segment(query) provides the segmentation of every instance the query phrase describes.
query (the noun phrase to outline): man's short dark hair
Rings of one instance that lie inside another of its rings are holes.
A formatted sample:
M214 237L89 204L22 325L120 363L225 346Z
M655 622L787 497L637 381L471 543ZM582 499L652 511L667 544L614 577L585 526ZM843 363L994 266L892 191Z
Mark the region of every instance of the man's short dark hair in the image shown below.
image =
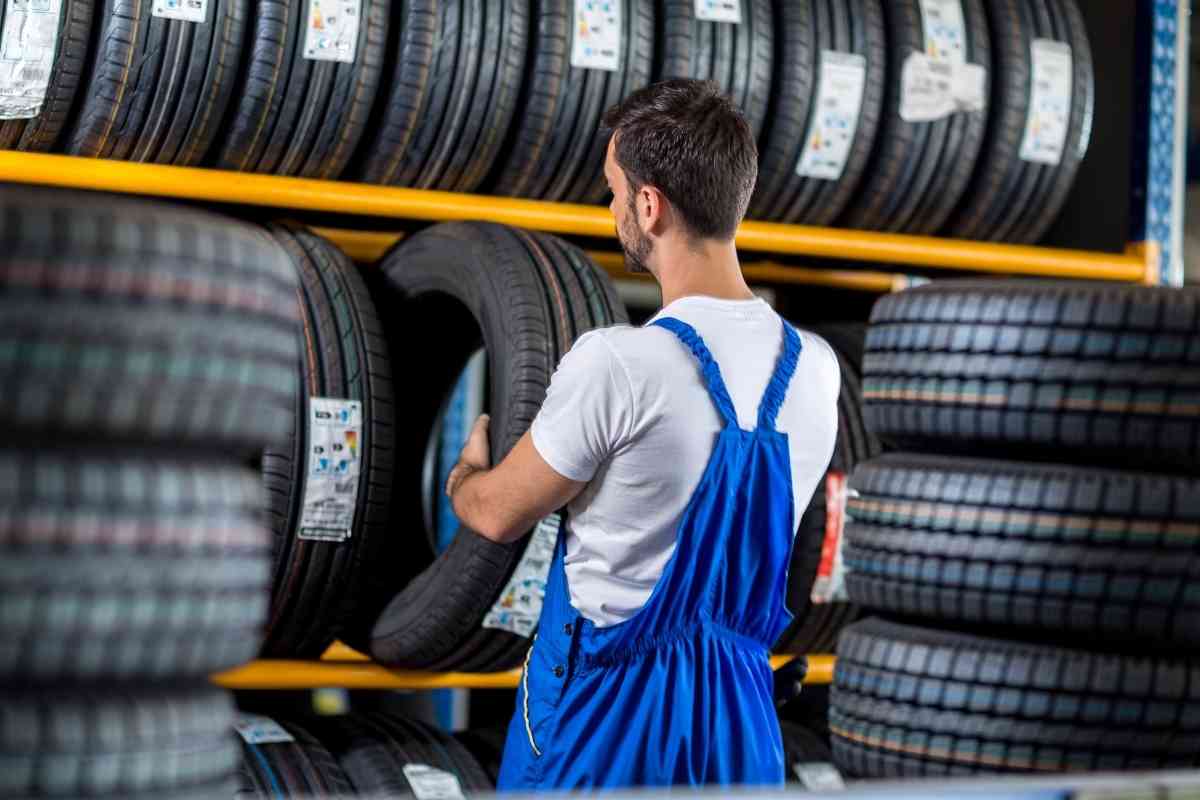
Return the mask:
M680 213L694 237L731 239L744 216L757 178L757 149L753 133L741 113L713 82L671 78L636 91L605 114L604 124L616 137L616 159L634 191L649 183L659 189Z

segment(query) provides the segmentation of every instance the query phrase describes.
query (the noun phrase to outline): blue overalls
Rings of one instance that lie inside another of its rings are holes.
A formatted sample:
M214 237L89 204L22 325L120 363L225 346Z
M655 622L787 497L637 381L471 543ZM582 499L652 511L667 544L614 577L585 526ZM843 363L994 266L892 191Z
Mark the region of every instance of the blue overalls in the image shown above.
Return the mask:
M707 467L679 523L675 550L644 607L628 620L598 628L571 605L564 566L565 537L560 532L537 635L525 663L515 714L509 727L499 780L499 790L580 789L654 785L783 785L784 753L773 698L769 648L792 618L785 604L787 573L795 525L788 439L774 427L802 346L796 332L785 322L783 350L761 403L756 431L742 430L717 365L695 329L679 320L665 317L653 323L672 331L694 354L724 424Z

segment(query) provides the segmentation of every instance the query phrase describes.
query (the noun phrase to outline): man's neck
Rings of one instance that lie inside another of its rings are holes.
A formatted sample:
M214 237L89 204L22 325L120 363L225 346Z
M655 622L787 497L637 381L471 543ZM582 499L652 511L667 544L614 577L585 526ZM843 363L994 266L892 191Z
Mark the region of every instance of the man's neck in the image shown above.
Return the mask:
M698 295L729 300L746 300L755 298L743 278L736 250L732 242L709 242L703 243L700 247L684 246L672 248L661 253L657 271L662 294L662 302L664 307L681 298Z

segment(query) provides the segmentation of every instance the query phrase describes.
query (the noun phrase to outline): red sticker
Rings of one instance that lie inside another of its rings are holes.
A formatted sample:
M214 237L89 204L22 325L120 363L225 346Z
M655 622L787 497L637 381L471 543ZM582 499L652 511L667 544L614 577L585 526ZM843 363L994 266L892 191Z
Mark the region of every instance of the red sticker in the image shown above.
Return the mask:
M827 473L825 482L826 502L826 524L820 559L810 598L813 605L845 600L841 547L848 494L846 473L831 470Z

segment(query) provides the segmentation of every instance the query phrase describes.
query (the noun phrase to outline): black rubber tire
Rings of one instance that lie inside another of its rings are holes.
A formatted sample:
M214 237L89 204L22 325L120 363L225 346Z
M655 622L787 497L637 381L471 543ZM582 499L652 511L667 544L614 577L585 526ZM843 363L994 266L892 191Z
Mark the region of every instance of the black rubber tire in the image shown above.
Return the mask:
M1193 651L1200 647L1200 600L1189 589L1200 580L1200 486L1195 479L1077 467L891 454L859 466L854 476L845 551L848 589L859 604L882 611L969 624L1012 626L1082 641L1126 641L1145 647L1166 646Z
M846 629L841 639L831 695L830 724L835 761L845 773L872 778L1039 771L1054 772L1137 770L1195 766L1200 760L1200 666L1184 659L1104 654L930 630L871 618Z
M189 688L150 689L75 688L64 686L39 691L0 689L0 796L14 799L99 797L182 800L233 796L239 753L230 733L233 721L233 707L227 692L198 684Z
M354 787L332 754L302 726L296 722L272 720L292 737L295 741L251 744L238 736L242 754L242 763L239 771L240 787L239 797L277 798L282 796L290 798L349 797L354 795Z
M498 782L502 758L507 736L508 723L506 722L490 727L474 729L457 733L453 735L472 755L494 785Z
M363 0L354 63L307 59L303 54L305 3L288 0L255 0L249 55L237 82L237 102L230 108L224 127L225 135L214 147L213 162L222 169L280 174L332 180L341 177L365 133L381 75L389 21L389 6L385 0Z
M992 115L985 137L984 152L963 203L944 230L955 237L1018 242L1036 242L1052 224L1065 201L1090 140L1095 92L1092 57L1083 19L1075 0L1051 0L1046 3L1032 3L1028 0L989 0L987 10L996 39ZM1019 156L1030 102L1031 61L1030 44L1037 37L1070 43L1074 59L1072 110L1062 162L1056 166L1025 162Z
M31 152L48 152L54 150L66 125L80 85L93 24L93 0L65 0L61 5L57 45L41 112L34 118L0 121L0 147ZM3 23L5 10L0 7L0 27Z
M1031 281L950 281L884 297L874 306L865 359L865 416L869 429L903 449L981 452L1007 457L1061 459L1062 447L1080 457L1109 456L1119 465L1141 464L1157 470L1200 470L1200 351L1195 333L1200 327L1200 290L1073 282Z
M714 81L742 112L757 139L763 126L772 89L774 50L774 28L772 16L772 0L739 0L741 8L741 24L701 21L696 18L694 0L658 0L656 11L656 48L653 80L657 81L673 78L689 78Z
M780 725L784 749L784 765L787 783L792 786L800 783L794 770L797 765L815 763L833 764L833 757L828 739L817 732L801 724L781 719Z
M368 182L470 192L478 189L494 165L515 114L529 35L529 0L458 0L446 3L411 2L402 5L403 27L396 35L390 102L378 113L375 137L364 146L357 175Z
M893 0L883 4L888 43L888 60L882 120L877 143L855 196L841 216L842 226L896 232L931 233L941 228L966 191L982 141L988 111L957 112L944 119L931 122L908 122L899 117L903 63L913 51L924 51L924 35L919 0ZM990 67L990 41L982 0L962 0L962 11L967 38L966 55L968 62Z
M412 764L428 766L454 775L466 796L492 793L496 787L468 750L452 737L425 723L382 712L368 713L312 720L309 728L327 748L340 765L358 794L365 796L413 797L415 793L403 771L404 766Z
M599 203L608 194L602 173L609 136L600 127L604 112L632 92L650 83L654 42L655 0L620 0L625 27L620 68L617 72L575 68L569 63L574 32L573 3L569 0L533 0L529 49L518 107L521 111L511 127L508 139L485 186L493 194L568 202Z
M383 260L379 302L394 308L389 336L393 349L406 345L408 373L422 376L422 390L400 398L396 499L408 518L397 521L408 546L405 562L424 569L391 602L375 624L370 651L382 663L413 668L499 671L517 665L528 647L527 638L479 626L520 560L527 540L502 546L461 528L448 549L434 560L425 529L425 451L445 400L470 356L481 346L488 350L491 450L496 461L507 453L529 426L540 407L553 370L577 336L588 329L626 320L608 279L577 248L550 236L484 223L454 223L429 228L401 243ZM440 348L412 348L410 342L429 337L436 330Z
M750 205L749 217L798 224L829 226L840 216L860 182L878 130L883 102L886 61L886 41L880 0L834 0L830 3L808 1L792 2L777 0L775 13L776 37L776 77L766 124L760 142L761 157L758 184ZM818 84L822 50L856 53L866 58L866 79L862 104L851 152L839 180L829 181L797 175L796 169L805 146L814 110L811 106Z
M260 229L208 213L104 194L0 185L5 247L0 259L0 380L7 389L0 394L0 428L9 443L22 436L43 445L58 438L219 449L227 453L252 453L285 435L298 381L298 316L295 275L281 249Z
M108 449L72 450L0 451L0 505L7 521L0 547L0 680L7 683L82 680L201 678L252 659L261 640L268 584L269 541L258 519L263 492L251 469L109 454Z
M274 587L263 655L317 658L338 636L352 646L365 647L372 622L396 588L396 566L404 557L391 530L391 496L395 456L396 422L391 365L377 312L358 269L338 248L300 226L274 225L271 232L290 257L300 279L305 352L299 364L303 379L294 400L289 445L264 452L263 472L268 498L266 519L275 539ZM340 542L300 538L300 522L310 448L308 444L308 397L344 398L361 402L363 423L357 503L350 538Z

